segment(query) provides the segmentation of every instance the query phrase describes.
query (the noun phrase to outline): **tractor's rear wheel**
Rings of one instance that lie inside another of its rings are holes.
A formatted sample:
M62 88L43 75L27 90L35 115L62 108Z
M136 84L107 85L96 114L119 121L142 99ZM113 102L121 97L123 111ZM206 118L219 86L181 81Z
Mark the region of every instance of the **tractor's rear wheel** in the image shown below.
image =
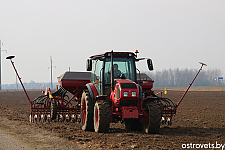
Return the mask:
M81 102L81 124L82 130L88 131L92 131L94 130L93 119L93 112L94 106L93 106L94 104L89 92L90 91L84 91L82 95Z
M159 133L161 118L161 106L159 102L155 101L150 101L152 102L147 102L145 106L145 108L146 108L149 115L149 119L148 123L145 123L143 124L144 130L147 134L148 133L154 134Z
M109 131L110 119L110 105L108 101L106 100L102 100L100 101L96 101L94 108L94 126L95 132L104 133Z
M55 120L57 116L57 105L55 101L53 99L51 102L50 110L50 114L51 120Z

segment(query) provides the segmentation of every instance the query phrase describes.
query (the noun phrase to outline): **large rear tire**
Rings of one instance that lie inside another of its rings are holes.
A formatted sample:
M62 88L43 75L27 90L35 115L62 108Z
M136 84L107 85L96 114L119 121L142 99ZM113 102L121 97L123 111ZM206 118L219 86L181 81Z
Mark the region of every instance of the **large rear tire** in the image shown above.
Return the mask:
M96 101L94 108L94 126L95 132L104 133L109 131L110 119L110 106L108 101L106 100L102 100L100 101Z
M51 106L50 110L50 114L51 120L55 120L57 116L57 105L55 101L53 100L52 99L51 104L50 108Z
M159 133L161 118L161 106L159 102L155 101L150 101L152 102L147 102L145 106L145 109L146 107L148 114L149 112L149 120L147 124L145 123L143 124L144 130L146 133L155 134Z
M94 130L93 119L93 112L94 106L93 106L94 104L89 92L90 91L84 91L82 95L81 102L81 126L82 130L88 131L92 131Z

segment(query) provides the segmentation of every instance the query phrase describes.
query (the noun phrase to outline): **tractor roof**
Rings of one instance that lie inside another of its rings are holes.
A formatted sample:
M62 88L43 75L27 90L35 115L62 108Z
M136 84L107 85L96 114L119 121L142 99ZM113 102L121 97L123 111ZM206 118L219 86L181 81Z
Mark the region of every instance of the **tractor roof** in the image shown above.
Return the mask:
M132 57L137 56L132 52L113 52L113 57L120 57L124 58L128 57ZM96 60L94 59L99 59L107 57L111 57L111 52L104 52L106 53L102 53L95 55L90 56L91 59Z

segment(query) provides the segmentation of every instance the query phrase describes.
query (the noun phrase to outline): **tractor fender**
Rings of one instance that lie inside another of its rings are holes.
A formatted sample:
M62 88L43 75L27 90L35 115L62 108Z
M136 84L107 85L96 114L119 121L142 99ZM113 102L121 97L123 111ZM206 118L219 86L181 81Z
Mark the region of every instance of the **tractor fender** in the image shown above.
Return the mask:
M156 97L147 97L141 100L141 110L145 109L142 107L147 103L145 102L157 100L160 98Z
M94 100L97 95L98 97L98 93L96 88L93 83L89 83L85 85L83 89L84 90L88 90L92 99Z

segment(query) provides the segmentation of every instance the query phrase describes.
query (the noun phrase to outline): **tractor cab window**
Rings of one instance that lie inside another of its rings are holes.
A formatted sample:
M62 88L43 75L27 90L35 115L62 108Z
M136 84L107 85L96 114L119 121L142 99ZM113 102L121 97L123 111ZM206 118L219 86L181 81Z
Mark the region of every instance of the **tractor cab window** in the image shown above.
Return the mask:
M135 81L135 72L136 74L133 58L118 58L114 57L113 60L114 74L114 78L117 79L121 78L122 73L123 74L125 78L125 79L129 79L133 81ZM105 76L105 84L110 84L111 82L111 58L106 58L105 63L105 72L104 70Z
M99 94L102 94L103 90L102 92L102 85L101 85L103 77L102 78L103 65L103 61L101 60L94 60L92 65L93 67L91 77L91 82L94 83L97 90Z

